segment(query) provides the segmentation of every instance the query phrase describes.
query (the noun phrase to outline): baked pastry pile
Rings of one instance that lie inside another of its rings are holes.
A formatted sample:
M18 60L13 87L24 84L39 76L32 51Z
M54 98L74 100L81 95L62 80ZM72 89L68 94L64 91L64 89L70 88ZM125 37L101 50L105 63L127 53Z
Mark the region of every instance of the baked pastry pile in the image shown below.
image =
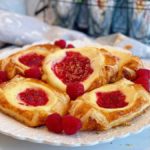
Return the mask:
M34 127L44 125L47 117L52 114L56 113L62 116L70 115L80 120L82 125L81 130L106 130L116 126L122 125L139 115L147 108L150 106L150 96L148 91L142 85L134 83L134 80L137 80L137 72L143 67L140 59L128 51L106 46L74 48L72 45L65 48L56 44L42 44L32 46L20 51L1 60L0 61L0 110L5 113L11 116L17 120L29 126Z

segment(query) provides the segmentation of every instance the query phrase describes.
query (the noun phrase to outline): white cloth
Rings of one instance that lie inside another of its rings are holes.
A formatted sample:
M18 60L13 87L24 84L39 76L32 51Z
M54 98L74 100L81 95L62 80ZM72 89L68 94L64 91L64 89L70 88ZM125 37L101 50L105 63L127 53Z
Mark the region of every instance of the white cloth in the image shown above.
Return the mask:
M92 41L89 37L82 33L75 31L63 28L56 26L50 26L47 24L38 20L38 19L32 17L20 15L13 13L11 13L0 10L0 42L9 43L16 45L24 45L32 43L37 42L48 40L54 40L58 39L73 40L87 41L91 40ZM113 34L115 35L111 35L94 39L94 41L96 41L101 44L105 44L115 46L122 47L124 48L129 46L134 54L143 58L150 58L150 47L138 41L128 37L121 34Z

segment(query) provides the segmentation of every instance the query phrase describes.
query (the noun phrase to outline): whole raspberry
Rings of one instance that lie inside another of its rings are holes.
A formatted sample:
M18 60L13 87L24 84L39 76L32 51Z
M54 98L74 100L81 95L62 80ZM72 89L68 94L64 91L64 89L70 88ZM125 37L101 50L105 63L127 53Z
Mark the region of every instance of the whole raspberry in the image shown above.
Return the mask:
M137 70L136 74L137 72L137 77L143 77L150 78L150 70L146 69L141 69Z
M150 92L150 83L149 78L146 77L148 76L142 76L138 78L134 81L136 84L141 84L146 90Z
M63 49L64 48L66 48L66 41L62 39L55 41L54 44L59 47Z
M71 44L68 44L66 48L75 48L75 46Z
M82 126L81 121L77 118L74 117L70 115L67 115L62 118L62 123L64 131L65 134L70 135L77 133L81 128Z
M8 80L8 79L7 75L5 71L0 71L0 83L2 83Z
M71 83L67 85L67 90L66 88L67 93L69 96L71 100L75 100L77 97L82 95L83 93L84 95L84 87L81 83L77 82L75 83Z
M54 114L49 115L46 120L45 124L49 131L56 133L62 133L63 129L62 122L62 118L58 113L54 113Z
M25 77L30 78L41 79L42 74L40 69L37 67L32 67L29 69L25 70L24 75L25 73Z

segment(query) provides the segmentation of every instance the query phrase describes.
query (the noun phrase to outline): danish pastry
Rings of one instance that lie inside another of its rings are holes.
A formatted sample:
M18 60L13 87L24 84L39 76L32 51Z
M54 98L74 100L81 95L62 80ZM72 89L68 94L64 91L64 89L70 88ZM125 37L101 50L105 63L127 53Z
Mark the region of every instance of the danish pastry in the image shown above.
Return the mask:
M51 88L46 84L38 80L28 78L20 77L22 76L17 76L8 82L0 85L0 110L5 113L19 121L29 126L35 127L38 126L43 125L45 122L46 117L50 114L56 112L62 115L66 114L68 107L69 100L68 96L57 91Z
M84 87L85 91L89 91L93 89L101 86L107 83L115 82L124 76L123 73L126 73L126 75L133 72L133 76L131 73L132 78L133 78L135 70L141 66L140 60L137 61L137 63L134 63L136 60L134 56L130 53L121 52L117 51L115 52L109 49L109 50L103 48L87 47L83 47L85 48L80 48L70 49L63 51L58 51L52 54L49 54L44 61L43 66L43 80L45 80L50 84L56 88L62 91L66 91L66 88L69 83L78 82L82 83Z
M16 74L24 74L24 71L30 68L35 66L40 67L42 64L42 62L44 59L46 55L47 57L48 53L51 53L59 49L61 49L56 46L51 44L40 44L42 45L38 45L32 46L22 51L16 52L18 53L13 54L6 58L1 60L0 63L0 70L6 71L9 79L13 78Z
M117 126L124 124L128 121L134 118L143 112L146 108L150 106L150 96L148 92L140 85L134 83L126 79L122 79L114 83L105 85L90 92L85 94L77 99L77 100L71 102L71 107L70 105L69 113L74 116L81 119L82 123L82 130L106 130L111 128Z
M98 49L93 47L84 47L86 48L81 48L69 49L61 51L58 51L52 54L49 54L46 58L43 63L43 80L47 81L49 84L62 91L66 91L66 89L67 85L71 83L80 82L83 84L85 91L90 89L90 90L96 87L98 87L106 83L112 79L116 75L118 71L118 67L117 66L118 60L115 56L108 52L102 52L100 53Z

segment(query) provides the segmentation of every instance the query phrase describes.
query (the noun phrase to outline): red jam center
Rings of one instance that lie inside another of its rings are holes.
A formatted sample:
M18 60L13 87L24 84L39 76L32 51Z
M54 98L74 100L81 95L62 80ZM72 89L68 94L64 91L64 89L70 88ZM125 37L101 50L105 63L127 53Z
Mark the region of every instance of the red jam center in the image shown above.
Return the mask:
M20 62L27 66L32 67L37 66L41 66L42 64L42 60L43 62L44 56L43 55L39 55L35 53L31 53L20 57L19 60Z
M76 52L66 52L66 56L62 61L55 64L52 69L53 69L54 72L59 79L62 80L63 83L67 84L71 83L84 81L84 80L88 78L88 77L93 71L93 70L90 65L90 61L89 58L86 57L81 55L80 53Z
M48 98L47 95L43 90L39 89L31 89L29 88L24 91L20 93L19 92L19 96L18 94L20 100L24 102L27 106L40 106L44 105L48 102Z
M100 107L109 108L121 108L126 106L129 104L125 101L125 97L126 97L122 92L118 91L113 91L111 92L100 92L96 93L97 99L97 103Z

